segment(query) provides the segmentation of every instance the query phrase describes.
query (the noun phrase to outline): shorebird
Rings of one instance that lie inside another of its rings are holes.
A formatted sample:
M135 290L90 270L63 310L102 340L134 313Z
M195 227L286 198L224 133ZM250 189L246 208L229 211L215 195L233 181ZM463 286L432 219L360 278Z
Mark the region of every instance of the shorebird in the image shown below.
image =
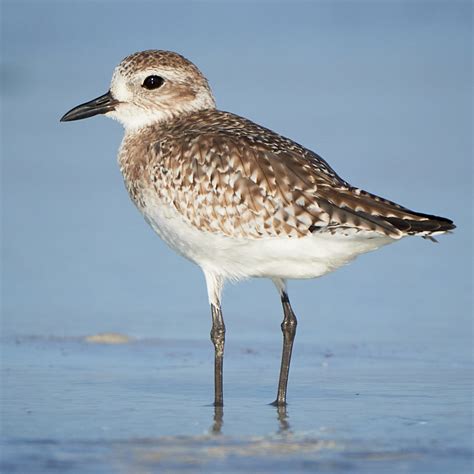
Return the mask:
M149 50L129 55L115 68L109 91L100 97L73 108L62 117L60 121L72 121L102 114L120 121L125 131L118 155L118 162L131 198L148 223L171 248L201 267L205 277L212 318L211 338L215 351L214 377L214 406L223 406L223 364L225 328L221 307L221 293L224 283L254 277L271 278L279 292L284 314L282 323L283 345L277 396L273 404L280 407L286 405L288 376L297 320L289 301L285 280L315 278L333 271L360 255L409 236L416 235L433 240L435 235L455 229L453 222L446 218L412 211L398 204L355 187L342 179L320 156L291 140L235 114L218 110L207 80L195 65L176 52Z

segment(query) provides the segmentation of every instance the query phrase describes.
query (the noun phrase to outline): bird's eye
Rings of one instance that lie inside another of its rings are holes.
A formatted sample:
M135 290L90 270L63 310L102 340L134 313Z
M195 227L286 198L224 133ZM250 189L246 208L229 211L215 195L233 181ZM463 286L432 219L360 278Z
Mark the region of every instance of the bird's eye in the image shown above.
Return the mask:
M156 89L162 86L165 80L161 77L156 75L152 75L147 77L146 77L143 83L143 87L150 90L152 89Z

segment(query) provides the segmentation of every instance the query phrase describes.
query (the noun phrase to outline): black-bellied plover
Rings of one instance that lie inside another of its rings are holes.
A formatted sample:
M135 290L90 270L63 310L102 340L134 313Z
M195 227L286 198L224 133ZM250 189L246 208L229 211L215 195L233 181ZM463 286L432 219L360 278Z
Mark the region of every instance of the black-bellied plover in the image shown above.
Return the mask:
M172 248L201 267L205 276L212 317L211 338L215 348L215 406L223 405L223 386L222 382L225 327L221 309L221 291L226 280L239 280L252 277L272 278L280 294L284 315L282 324L283 346L276 405L285 406L290 362L297 321L290 304L286 288L286 280L319 277L349 262L359 255L411 235L417 235L434 240L433 236L456 228L450 219L412 211L395 203L352 186L338 176L320 156L287 138L234 114L217 110L214 98L206 79L194 64L175 52L152 50L131 54L115 68L109 92L66 113L61 120L70 121L104 114L121 122L126 130L117 158L132 200L158 235Z

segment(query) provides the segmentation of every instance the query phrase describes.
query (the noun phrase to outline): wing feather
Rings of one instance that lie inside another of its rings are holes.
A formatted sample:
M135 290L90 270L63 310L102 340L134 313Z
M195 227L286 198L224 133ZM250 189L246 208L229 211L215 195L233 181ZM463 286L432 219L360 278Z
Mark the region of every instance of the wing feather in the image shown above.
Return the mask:
M408 234L430 235L435 232L445 232L455 227L449 219L414 212L391 201L353 187L339 177L325 161L316 154L293 142L251 122L231 114L220 113L227 117L218 128L214 122L212 129L187 129L171 144L161 143L152 147L155 153L154 161L160 161L164 166L153 166L153 173L160 173L163 168L173 170L172 176L152 176L153 182L162 181L160 192L189 223L204 230L234 237L256 238L282 236L291 237L303 237L315 232L367 231L397 239ZM162 141L173 140L173 136Z

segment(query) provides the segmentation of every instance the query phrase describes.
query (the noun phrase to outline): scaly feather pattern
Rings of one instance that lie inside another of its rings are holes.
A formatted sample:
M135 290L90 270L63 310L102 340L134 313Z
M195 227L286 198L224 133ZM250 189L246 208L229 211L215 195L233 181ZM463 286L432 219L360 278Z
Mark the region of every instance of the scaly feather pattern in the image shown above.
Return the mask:
M181 116L176 119L141 129L139 137L133 134L125 138L119 159L130 194L138 206L144 208L146 204L141 191L152 186L163 204L174 207L186 222L203 231L231 236L256 239L268 237L303 237L313 233L357 231L368 231L398 239L406 235L419 234L425 237L455 228L449 219L414 212L395 203L351 186L337 175L333 169L319 156L296 143L248 120L233 114L212 109L208 109ZM145 151L142 144L150 144Z

